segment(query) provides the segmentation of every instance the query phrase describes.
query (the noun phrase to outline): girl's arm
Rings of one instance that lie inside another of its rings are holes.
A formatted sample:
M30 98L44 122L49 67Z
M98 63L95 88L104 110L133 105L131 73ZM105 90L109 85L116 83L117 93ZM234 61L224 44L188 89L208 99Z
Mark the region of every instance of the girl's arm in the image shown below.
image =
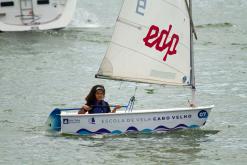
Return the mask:
M110 112L112 113L116 113L117 110L121 108L121 106L120 105L116 105L112 111Z

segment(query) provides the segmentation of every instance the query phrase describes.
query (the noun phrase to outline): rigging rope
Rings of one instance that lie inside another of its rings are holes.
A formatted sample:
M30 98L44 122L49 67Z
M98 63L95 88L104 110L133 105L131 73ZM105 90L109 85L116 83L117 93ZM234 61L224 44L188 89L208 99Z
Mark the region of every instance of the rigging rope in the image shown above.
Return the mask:
M137 89L138 89L138 86L136 85L134 94L130 99L128 105L126 109L126 111L131 112L133 111L131 110L133 110L136 99L135 97Z

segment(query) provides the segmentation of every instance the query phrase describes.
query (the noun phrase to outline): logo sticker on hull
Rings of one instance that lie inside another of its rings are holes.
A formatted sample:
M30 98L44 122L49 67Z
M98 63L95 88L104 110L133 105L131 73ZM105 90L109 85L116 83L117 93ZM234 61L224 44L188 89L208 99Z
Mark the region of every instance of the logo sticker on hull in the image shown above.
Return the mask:
M69 124L69 123L68 119L63 119L63 124Z
M80 119L76 119L78 118L74 119L73 118L71 119L66 118L64 119L63 120L63 124L76 124L80 123Z
M96 124L94 117L90 118L89 118L88 122L91 124Z

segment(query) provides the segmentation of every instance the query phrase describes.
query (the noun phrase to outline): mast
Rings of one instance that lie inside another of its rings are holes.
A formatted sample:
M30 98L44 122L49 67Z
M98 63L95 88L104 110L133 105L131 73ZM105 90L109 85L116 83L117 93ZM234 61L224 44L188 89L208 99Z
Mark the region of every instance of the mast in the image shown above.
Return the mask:
M196 90L195 77L194 60L194 54L193 39L193 33L195 33L195 36L197 39L196 34L194 29L194 25L192 19L192 0L189 0L189 12L191 25L190 23L190 50L191 56L190 54L191 60L191 81L192 95L192 99L191 104L194 105L195 105L195 94ZM186 1L187 3L187 0Z

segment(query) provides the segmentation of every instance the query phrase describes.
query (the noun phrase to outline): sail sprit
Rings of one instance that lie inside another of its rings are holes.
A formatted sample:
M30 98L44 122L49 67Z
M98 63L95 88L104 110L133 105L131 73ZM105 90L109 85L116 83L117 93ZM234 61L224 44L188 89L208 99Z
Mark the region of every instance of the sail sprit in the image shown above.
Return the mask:
M194 24L191 14L190 10L191 10L187 1L188 0L185 0L186 5L190 20L190 22L192 29L192 33L193 33L196 40L199 39L197 37L197 33L196 33Z

